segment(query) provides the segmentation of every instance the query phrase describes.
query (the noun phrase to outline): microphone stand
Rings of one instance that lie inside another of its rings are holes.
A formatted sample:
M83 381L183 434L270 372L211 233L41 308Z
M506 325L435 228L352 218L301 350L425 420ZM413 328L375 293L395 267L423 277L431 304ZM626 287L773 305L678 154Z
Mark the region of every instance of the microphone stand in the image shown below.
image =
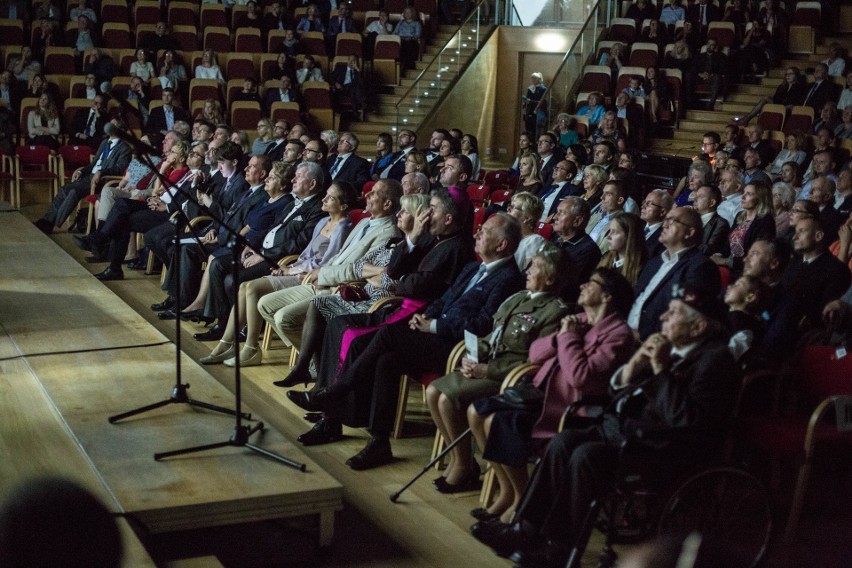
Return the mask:
M212 405L191 400L187 397L187 401L175 400L175 390L169 399L126 413L112 417L108 420L112 423L128 416L177 402L185 402L222 411L235 416L235 426L229 439L225 441L154 454L154 459L158 461L170 457L230 446L244 447L302 472L306 471L306 464L285 457L255 445L249 442L250 436L265 429L264 422L258 422L252 427L243 424L243 419L251 420L251 416L242 412L239 334L235 333L234 341L235 355L234 375L235 383L235 410L221 409ZM215 215L209 215L227 232L229 237L225 246L231 249L233 286L240 287L239 276L240 263L238 246L248 244L245 238L230 227ZM153 164L150 158L152 148L139 140L133 135L117 129L116 134L135 148L141 156L145 157L150 168ZM180 313L176 318L176 347L178 367L178 381L180 381ZM179 186L175 186L176 192L182 195L188 200L205 209L192 194ZM169 181L153 166L152 169L164 185L168 187ZM239 322L239 303L238 297L233 306L235 321ZM180 229L176 227L176 247L180 246ZM276 261L259 253L267 263L274 265ZM131 106L125 101L118 100L122 106ZM187 384L180 392L186 395ZM179 247L175 254L179 256L180 252Z
M209 403L192 399L187 392L191 385L182 382L181 345L181 336L180 319L179 314L175 321L175 383L169 397L160 401L109 417L108 421L112 424L133 416L172 404L185 404L225 414L234 415L236 411ZM151 169L164 186L168 187L169 181L152 162L151 155L152 148L132 138L124 141L130 142L136 150L141 161ZM175 240L176 246L180 248L180 239L184 226L189 222L181 207L177 207L174 222ZM176 304L179 310L181 305L180 266L180 252L179 248L173 256L173 265L177 275L178 283L176 294ZM183 196L187 197L188 193L178 186L176 186ZM251 414L244 414L245 419L251 419ZM197 236L193 234L198 242Z

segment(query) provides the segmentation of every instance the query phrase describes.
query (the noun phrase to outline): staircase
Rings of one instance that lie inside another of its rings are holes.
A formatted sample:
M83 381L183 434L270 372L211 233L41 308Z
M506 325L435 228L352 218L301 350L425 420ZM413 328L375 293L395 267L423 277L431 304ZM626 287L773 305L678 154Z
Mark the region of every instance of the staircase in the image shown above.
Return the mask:
M714 131L721 134L726 126L731 123L734 116L743 116L752 110L762 96L772 97L778 85L783 81L786 68L796 66L803 72L828 56L827 46L835 41L845 44L849 41L849 37L824 37L816 47L816 53L808 55L792 55L780 61L779 65L770 69L766 75L760 79L758 84L744 83L729 84L725 102L716 104L716 111L694 110L687 110L684 117L680 120L678 128L674 129L671 138L649 138L647 151L670 156L690 158L700 153L703 134L709 131ZM757 118L749 123L754 124Z
M378 134L386 132L395 137L397 122L396 105L414 83L416 79L423 70L429 68L430 64L458 31L458 26L441 25L432 36L431 40L422 53L421 60L417 62L415 69L406 71L401 74L400 85L377 88L372 97L374 109L365 116L365 121L348 121L346 117L341 118L340 130L347 130L356 134L363 144L372 143ZM433 65L423 77L429 84L428 96L420 96L418 104L405 105L406 116L408 120L406 126L412 130L416 131L421 121L428 115L447 89L455 83L455 75L439 84L437 65ZM454 47L457 52L455 56L462 70L466 68L477 52L474 42ZM480 24L480 37L487 37L494 26Z

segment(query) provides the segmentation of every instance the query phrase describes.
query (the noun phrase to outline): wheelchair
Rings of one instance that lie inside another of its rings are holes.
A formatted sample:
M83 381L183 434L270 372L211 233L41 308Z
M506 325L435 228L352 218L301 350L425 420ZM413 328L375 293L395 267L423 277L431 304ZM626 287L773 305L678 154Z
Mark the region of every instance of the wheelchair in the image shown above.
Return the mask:
M730 545L742 566L756 567L763 561L769 546L773 525L773 515L768 492L760 480L740 467L724 464L719 457L720 453L703 450L681 453L682 445L675 452L670 449L656 455L659 440L657 435L640 435L627 440L619 449L619 467L614 485L607 495L590 503L584 524L571 551L566 568L579 568L593 530L597 529L605 535L605 543L599 557L598 568L615 567L618 558L613 545L638 544L660 535L683 539L693 532L717 542ZM587 427L596 422L594 418L576 416L579 407L590 407L586 400L570 406L563 417L562 427ZM592 404L602 410L600 400Z

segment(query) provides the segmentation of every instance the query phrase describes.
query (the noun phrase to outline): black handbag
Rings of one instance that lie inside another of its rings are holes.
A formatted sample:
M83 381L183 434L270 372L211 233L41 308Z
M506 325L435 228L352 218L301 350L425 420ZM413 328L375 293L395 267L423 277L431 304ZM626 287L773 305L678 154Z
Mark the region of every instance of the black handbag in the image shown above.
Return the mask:
M544 392L528 381L523 381L505 389L502 393L496 396L505 404L510 407L522 410L534 410L543 406Z

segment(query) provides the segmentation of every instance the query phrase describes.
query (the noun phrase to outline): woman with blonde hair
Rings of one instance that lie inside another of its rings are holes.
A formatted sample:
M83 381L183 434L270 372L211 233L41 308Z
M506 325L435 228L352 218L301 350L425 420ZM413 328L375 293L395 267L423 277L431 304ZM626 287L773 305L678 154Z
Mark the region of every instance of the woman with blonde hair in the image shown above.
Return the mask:
M214 125L218 125L225 123L221 104L217 99L209 98L204 101L202 109L199 113L199 117Z
M513 195L507 210L510 215L518 220L521 226L522 238L514 256L520 270L523 271L527 269L536 253L546 242L542 236L536 233L537 223L543 212L543 204L540 198L527 191L522 191Z
M608 250L600 260L598 267L611 268L617 271L628 280L631 285L635 286L638 276L648 257L648 253L644 237L644 223L639 216L630 213L623 212L615 214L609 222L607 237Z
M602 166L595 164L590 164L584 169L583 178L583 183L584 193L581 197L588 202L590 207L594 207L600 202L603 185L609 178L608 174Z
M776 236L776 225L773 207L773 200L771 190L767 185L760 183L749 183L744 188L741 202L742 210L737 216L729 234L730 256L726 258L719 254L712 255L710 259L718 265L727 267L738 273L742 270L743 260L752 243L757 240L773 240Z
M60 122L58 109L55 103L48 93L42 93L39 98L36 106L28 113L27 124L28 133L27 142L28 145L43 145L49 147L54 156L59 147Z
M791 184L781 181L776 181L772 187L772 199L776 228L776 235L780 235L786 232L790 225L790 217L793 204L796 200L796 193Z
M226 82L225 81L217 61L217 57L215 53L212 49L205 49L202 54L202 58L200 64L195 67L195 79L214 79L222 83Z
M251 149L251 155L253 156L264 155L272 141L272 123L270 119L264 117L259 120L257 124L257 138L253 141Z
M543 188L543 182L539 168L539 156L533 152L520 157L519 164L520 178L515 190L519 192L525 191L534 194L540 193Z
M804 162L806 158L805 147L805 137L803 133L799 131L794 131L786 136L786 146L778 154L769 167L768 172L773 180L777 180L781 175L782 167L786 162L793 161L801 166Z
M424 154L415 149L410 152L406 159L405 168L405 173L422 173L428 176L428 163Z

